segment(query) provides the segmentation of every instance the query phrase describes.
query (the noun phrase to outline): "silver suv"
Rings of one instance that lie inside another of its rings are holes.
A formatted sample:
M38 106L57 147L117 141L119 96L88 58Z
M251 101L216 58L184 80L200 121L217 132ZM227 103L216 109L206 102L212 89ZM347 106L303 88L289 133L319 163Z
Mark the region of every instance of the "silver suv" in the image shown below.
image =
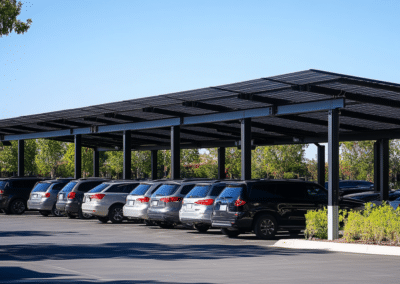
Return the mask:
M97 186L88 192L84 194L82 206L82 212L95 216L100 222L105 223L109 220L113 223L121 223L123 220L123 207L126 201L127 195L141 183L138 181L131 181L125 180L123 181L111 181L105 182Z
M179 211L181 207L183 199L190 190L200 181L169 181L164 184L157 189L151 196L150 201L150 205L148 209L148 216L149 220L156 222L160 227L165 228L173 228L175 224L180 224L179 215Z
M187 194L183 200L181 208L179 212L179 218L182 223L186 223L192 225L200 232L206 232L211 226L211 220L213 209L214 202L217 197L223 190L227 184L226 182L214 181L206 183L199 183Z
M64 216L56 207L57 196L60 191L68 182L73 179L58 179L56 180L50 180L44 181L37 183L33 189L27 202L28 210L39 211L40 214L47 217L50 213L56 217Z
M147 182L143 182L137 187L128 195L127 194L126 203L123 208L123 215L129 219L140 220L144 220L146 225L151 225L154 223L148 219L147 210L148 210L150 198L153 193L161 186L167 181L149 181Z

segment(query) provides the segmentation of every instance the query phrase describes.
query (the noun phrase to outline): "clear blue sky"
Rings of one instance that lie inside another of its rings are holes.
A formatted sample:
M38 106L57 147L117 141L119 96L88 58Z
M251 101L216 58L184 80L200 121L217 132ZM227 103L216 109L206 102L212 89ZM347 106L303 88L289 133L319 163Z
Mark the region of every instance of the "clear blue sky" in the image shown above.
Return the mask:
M145 1L123 0L116 1L94 0L31 0L24 3L20 19L32 18L32 28L25 34L0 38L0 119L92 105L218 85L308 69L312 68L399 83L400 75L400 0L376 1L218 1ZM315 152L308 150L308 158L314 158Z

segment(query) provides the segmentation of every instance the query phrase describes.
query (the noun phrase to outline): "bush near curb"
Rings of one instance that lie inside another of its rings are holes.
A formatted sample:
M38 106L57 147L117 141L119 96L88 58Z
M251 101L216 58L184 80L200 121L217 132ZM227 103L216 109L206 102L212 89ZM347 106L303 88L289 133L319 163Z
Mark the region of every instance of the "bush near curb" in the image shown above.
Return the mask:
M328 214L326 206L325 208L317 210L310 210L305 214L306 222L306 228L304 232L305 238L308 239L316 238L321 239L327 239L328 233L327 226L328 228ZM347 216L348 212L347 210L339 210L339 224L343 224L344 221Z

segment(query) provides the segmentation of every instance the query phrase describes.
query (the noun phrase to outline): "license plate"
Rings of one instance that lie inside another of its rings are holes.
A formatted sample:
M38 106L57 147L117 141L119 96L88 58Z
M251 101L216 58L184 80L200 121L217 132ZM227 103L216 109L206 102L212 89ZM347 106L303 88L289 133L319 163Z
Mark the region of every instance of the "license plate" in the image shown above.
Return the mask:
M188 209L192 209L193 208L193 204L187 204L186 207Z
M220 210L223 211L227 211L227 205L220 205Z
M158 205L158 201L152 201L151 205L152 203L152 206L157 206Z
M129 200L129 205L133 206L135 203L134 199L133 201L132 199L130 202Z

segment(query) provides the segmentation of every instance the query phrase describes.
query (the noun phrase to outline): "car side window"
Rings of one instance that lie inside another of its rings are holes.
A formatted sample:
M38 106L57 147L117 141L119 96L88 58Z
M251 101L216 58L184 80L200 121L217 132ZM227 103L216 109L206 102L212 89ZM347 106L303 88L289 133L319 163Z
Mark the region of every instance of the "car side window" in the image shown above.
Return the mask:
M102 183L104 181L99 181L95 182L87 182L81 183L78 189L78 190L83 192L87 192L96 186Z
M189 193L189 191L196 185L192 184L194 185L187 185L183 187L180 193L180 194L185 195Z
M277 194L281 195L284 198L291 201L304 201L306 197L305 188L304 184L294 183L283 183L281 184L277 184Z
M123 189L124 194L125 193L129 193L136 188L139 184L130 184L126 185Z
M325 203L327 202L327 192L324 190L316 186L312 185L308 185L306 186L307 192L307 198L308 200L319 201Z
M65 185L64 183L56 183L58 184L54 184L51 190L58 191L62 189Z
M208 195L211 196L218 196L223 190L226 186L225 184L221 185L217 185L213 187L210 194Z
M272 183L261 183L259 184L255 184L251 186L249 197L249 200L255 202L261 202L270 200L274 199L278 199L283 198L278 194L276 192L276 184Z

